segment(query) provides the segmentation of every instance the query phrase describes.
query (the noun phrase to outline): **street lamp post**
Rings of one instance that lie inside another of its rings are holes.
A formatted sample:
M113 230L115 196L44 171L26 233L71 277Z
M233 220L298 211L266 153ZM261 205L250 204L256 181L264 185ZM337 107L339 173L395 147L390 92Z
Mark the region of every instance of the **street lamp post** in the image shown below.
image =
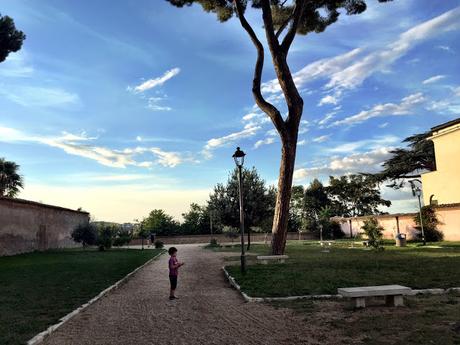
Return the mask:
M419 209L419 218L420 222L422 239L423 245L426 245L426 240L424 232L423 220L422 215L421 196L422 189L418 186L415 186L414 181L418 181L420 184L420 181L418 180L412 180L408 181L410 182L412 189L413 194L415 197L416 195L418 199Z
M240 224L241 246L241 270L242 274L246 274L246 263L244 243L244 214L243 201L242 178L242 168L244 161L245 154L238 146L237 149L233 155L234 160L236 165L238 169L239 193L240 218Z

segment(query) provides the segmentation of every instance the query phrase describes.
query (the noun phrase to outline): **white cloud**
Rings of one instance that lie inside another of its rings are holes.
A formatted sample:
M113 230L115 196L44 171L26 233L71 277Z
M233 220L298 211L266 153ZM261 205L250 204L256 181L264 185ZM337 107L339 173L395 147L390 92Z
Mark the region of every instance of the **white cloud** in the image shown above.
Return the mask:
M268 137L268 138L261 140L259 140L255 143L254 148L255 149L256 149L263 145L267 145L271 144L275 142L275 139L272 137Z
M422 83L426 85L427 84L434 83L445 78L447 76L443 75L435 75L437 76L433 76L423 81Z
M336 153L342 153L351 154L359 149L374 150L379 149L383 145L387 146L388 145L395 144L401 142L401 138L397 137L393 135L385 135L383 136L377 136L372 139L361 140L353 142L342 143L333 148L327 149L327 152Z
M318 122L319 125L322 126L326 124L335 117L336 111L328 113L327 113L324 118L319 121Z
M343 90L353 89L359 86L374 73L386 70L396 61L418 44L444 32L456 30L460 29L460 21L457 20L460 15L460 6L454 9L427 21L413 27L400 35L389 44L380 47L373 51L366 53L365 48L357 48L343 54L334 57L322 59L309 64L297 72L293 74L294 81L299 89L303 88L308 83L321 78L328 78L329 80L325 87L334 94L329 98L324 97L323 103L329 101L338 101ZM262 91L269 94L280 93L281 89L277 79L271 80L262 84Z
M334 157L325 165L307 168L302 168L294 170L294 181L300 181L316 177L329 175L336 176L346 175L352 173L373 173L379 171L381 168L381 164L386 160L391 157L390 151L393 147L381 147L368 152L362 153L357 153L344 157Z
M337 105L339 100L334 96L332 95L327 95L323 97L318 104L318 106L321 106L325 104L330 104Z
M150 79L137 86L133 88L129 87L128 90L133 91L137 93L143 92L164 84L164 83L180 73L180 68L174 68L172 69L167 71L160 77Z
M251 137L257 134L257 133L261 128L259 125L254 127L249 127L242 130L238 132L235 132L225 136L208 140L202 152L203 155L208 159L212 158L212 150L216 149L216 148L229 145L237 141L242 139Z
M362 84L362 82L375 72L385 69L415 46L423 41L445 32L460 29L460 23L457 18L460 16L460 6L454 9L432 19L415 26L400 35L397 40L379 50L370 53L352 64L346 68L332 74L331 78L326 87L332 89L352 89Z
M309 131L309 128L310 124L308 120L301 120L299 128L299 134L303 134Z
M307 144L305 143L307 143L305 139L304 139L302 140L301 140L297 142L297 146L303 146Z
M275 129L270 129L272 130L268 130L265 135L268 136L277 136L278 134L277 130Z
M184 158L177 152L168 152L156 147L145 147L127 148L120 150L99 146L89 145L89 143L97 139L97 138L87 136L84 132L76 135L70 133L64 132L59 136L50 137L29 135L21 131L11 128L0 126L0 142L29 142L43 144L52 147L58 148L69 154L78 156L94 160L102 165L117 168L125 168L128 166L151 167L154 163L168 167L174 167L183 162ZM149 153L153 154L156 159L152 161L139 161L135 158Z
M0 85L0 95L4 95L8 99L13 102L25 107L35 108L40 107L63 107L79 103L79 96L75 93L71 93L60 88L38 87L33 86L7 87L3 85Z
M311 140L314 142L319 143L320 143L324 142L328 140L329 140L330 136L331 135L324 135L322 136L317 137Z
M153 111L171 111L172 109L171 107L167 106L160 105L159 103L165 99L167 97L152 97L148 98L147 108Z
M439 45L435 48L437 48L445 51L452 52L452 51L451 47L444 45Z
M299 89L305 86L305 84L317 79L329 76L343 69L356 59L358 55L362 53L362 48L358 48L351 51L334 57L321 59L306 66L293 75L294 81L296 85ZM272 80L262 84L262 92L269 93L277 93L281 92L281 88L277 79Z
M380 128L386 128L389 124L389 122L385 122L379 125L377 126Z
M23 49L17 53L13 53L9 54L5 61L0 64L0 76L5 77L9 77L16 78L20 77L22 78L29 77L34 73L34 69L31 65L27 63L26 58L27 52Z
M331 126L346 125L350 125L363 122L371 118L377 117L390 116L406 115L411 114L415 107L422 103L426 100L422 93L416 93L403 98L399 104L390 103L380 104L374 105L371 109L362 111L357 114L347 117L342 120L335 121Z

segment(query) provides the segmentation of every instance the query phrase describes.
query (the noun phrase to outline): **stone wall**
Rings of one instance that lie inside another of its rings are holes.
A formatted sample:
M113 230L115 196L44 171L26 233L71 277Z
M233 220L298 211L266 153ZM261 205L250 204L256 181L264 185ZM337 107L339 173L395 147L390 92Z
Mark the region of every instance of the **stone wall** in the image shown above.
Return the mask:
M38 250L45 250L55 248L73 247L77 246L70 236L72 231L78 224L89 222L89 214L86 212L82 212L20 199L0 198L0 256L11 255Z
M173 236L159 236L155 239L162 241L165 245L176 244L204 244L209 243L211 239L211 234L207 235L195 235ZM271 241L271 233L267 234L268 235L257 233L251 233L251 242L262 242L267 241L269 244ZM212 236L220 243L230 243L233 241L223 234L216 234ZM299 240L299 234L295 233L289 232L287 236L287 240ZM300 239L304 240L308 240L315 239L313 235L308 233L302 233ZM141 245L141 239L133 239L130 243L130 245ZM233 243L240 243L240 237L234 239ZM144 240L144 244L150 243L149 239ZM247 243L247 234L245 234L245 243Z
M406 235L408 240L415 239L418 232L414 218L414 217L418 216L418 213L407 213L405 214L395 214L374 216L376 217L380 225L384 228L384 238L393 239L398 232ZM440 205L435 207L436 215L439 222L438 229L443 232L445 241L460 241L460 203L457 204ZM353 217L349 218L333 218L341 224L342 231L346 234L346 237L354 236L359 233L362 233L361 228L368 217Z

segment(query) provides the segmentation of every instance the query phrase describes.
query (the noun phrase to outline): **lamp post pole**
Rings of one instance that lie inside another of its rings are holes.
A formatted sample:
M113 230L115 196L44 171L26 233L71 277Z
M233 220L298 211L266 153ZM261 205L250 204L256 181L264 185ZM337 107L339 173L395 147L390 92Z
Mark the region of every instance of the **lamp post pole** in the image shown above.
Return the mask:
M238 169L239 193L239 198L240 226L241 248L241 258L240 256L241 264L241 273L244 274L246 273L246 259L245 255L244 234L244 215L243 198L242 175L242 165L243 167L245 153L241 151L238 146L237 149L233 156Z
M419 216L421 231L423 245L426 245L426 240L424 230L422 214L421 196L422 190L420 186L416 186L414 182L419 182L417 183L421 184L421 181L417 179L413 179L415 180L409 180L408 182L410 183L413 195L413 196L417 196L418 200L419 208Z

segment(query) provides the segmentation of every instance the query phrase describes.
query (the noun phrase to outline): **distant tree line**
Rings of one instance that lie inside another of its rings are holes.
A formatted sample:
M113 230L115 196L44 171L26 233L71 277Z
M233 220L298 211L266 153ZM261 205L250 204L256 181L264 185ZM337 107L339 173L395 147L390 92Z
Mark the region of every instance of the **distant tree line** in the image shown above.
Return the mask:
M301 231L318 233L322 228L324 236L335 237L341 236L338 225L331 223L330 218L334 216L358 216L380 214L379 206L391 206L391 201L382 199L376 180L370 176L358 175L348 175L339 177L330 177L328 186L324 186L318 179L313 180L308 187L298 185L292 187L292 194L289 219L289 231ZM160 209L152 210L149 215L137 224L137 233L140 237L147 238L153 233L162 236L179 235L210 234L212 221L213 233L228 233L230 237L239 231L239 200L237 171L233 170L226 183L218 183L213 189L206 204L202 205L192 203L188 212L182 214L184 222L180 223ZM243 180L243 198L245 214L245 229L255 232L271 232L276 196L276 188L268 185L260 176L255 168L249 169L244 168L242 172Z

